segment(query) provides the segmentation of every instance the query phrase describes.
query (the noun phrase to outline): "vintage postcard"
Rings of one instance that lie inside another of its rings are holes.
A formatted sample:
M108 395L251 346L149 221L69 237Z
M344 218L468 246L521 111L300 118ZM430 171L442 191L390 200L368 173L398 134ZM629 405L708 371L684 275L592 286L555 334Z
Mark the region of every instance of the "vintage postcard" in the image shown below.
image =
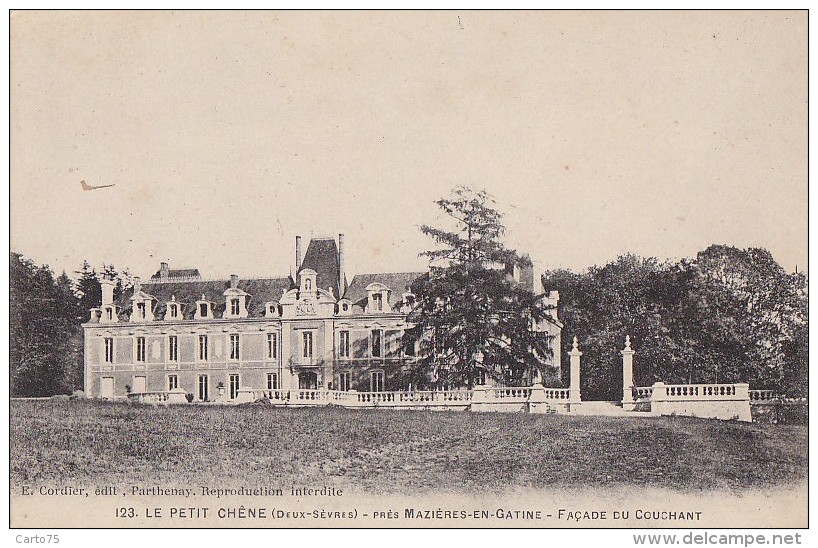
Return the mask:
M679 530L679 543L719 543L699 530L720 528L795 529L808 527L807 11L27 11L10 11L10 523L12 528L661 528Z

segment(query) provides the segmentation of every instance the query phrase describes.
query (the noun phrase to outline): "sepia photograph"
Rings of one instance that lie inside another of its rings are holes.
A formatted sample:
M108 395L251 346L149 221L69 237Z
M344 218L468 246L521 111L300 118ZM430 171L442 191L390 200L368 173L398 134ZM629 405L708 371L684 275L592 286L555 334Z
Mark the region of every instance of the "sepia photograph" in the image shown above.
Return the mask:
M700 529L761 529L754 543L777 544L771 530L808 528L808 10L411 10L407 11L253 10L10 10L9 517L11 529L423 528L667 529L673 544L693 544Z

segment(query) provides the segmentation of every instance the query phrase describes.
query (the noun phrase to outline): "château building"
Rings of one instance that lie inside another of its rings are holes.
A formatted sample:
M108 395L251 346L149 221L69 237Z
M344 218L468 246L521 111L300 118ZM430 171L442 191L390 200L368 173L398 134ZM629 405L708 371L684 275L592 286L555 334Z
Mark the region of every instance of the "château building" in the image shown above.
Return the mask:
M102 280L102 306L93 309L84 329L85 391L89 397L113 399L124 398L127 394L184 389L196 401L235 400L240 388L275 389L325 389L381 392L409 389L407 372L417 357L417 347L403 338L413 301L412 284L426 272L356 274L348 284L345 272L343 233L336 238L312 238L302 258L302 237L296 237L294 276L243 279L236 275L224 280L203 280L198 269L173 270L164 262L146 283L135 277L133 288L114 300L114 281ZM552 292L546 297L552 307L549 320L538 327L551 335L554 364L559 365L561 325L555 312L559 294ZM516 280L534 292L533 269L513 272Z

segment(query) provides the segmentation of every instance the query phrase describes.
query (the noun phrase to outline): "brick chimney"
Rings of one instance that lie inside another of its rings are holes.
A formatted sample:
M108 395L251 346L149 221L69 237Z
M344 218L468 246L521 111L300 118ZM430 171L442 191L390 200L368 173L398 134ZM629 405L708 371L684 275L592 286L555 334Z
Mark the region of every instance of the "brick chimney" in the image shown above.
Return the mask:
M535 291L534 274L534 269L533 265L529 265L520 267L519 274L519 282L522 287L527 290L533 293Z
M133 280L133 290L134 294L139 293L141 290L141 278L139 277L134 277Z
M301 236L297 234L295 241L295 273L297 277L297 275L301 265L301 257L302 259L301 250Z
M239 279L239 276L235 274L231 274L230 279L230 288L233 289L237 288Z
M338 250L339 272L339 278L338 282L339 292L339 298L346 292L345 275L345 259L344 234L340 233L338 236Z
M114 300L114 288L116 284L115 281L103 278L100 281L102 292L102 300L101 305L103 306L113 304Z
M160 265L160 280L167 280L169 277L169 264L166 262L161 262Z

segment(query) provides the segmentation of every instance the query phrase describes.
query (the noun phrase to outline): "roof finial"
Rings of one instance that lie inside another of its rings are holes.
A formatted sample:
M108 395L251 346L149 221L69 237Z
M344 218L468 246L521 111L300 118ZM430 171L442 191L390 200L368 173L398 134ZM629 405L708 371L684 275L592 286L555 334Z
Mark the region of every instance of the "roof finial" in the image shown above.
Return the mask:
M573 339L572 346L572 350L577 351L578 349L578 341L576 336L574 336Z
M626 351L631 350L631 345L630 336L628 335L626 335L625 344L625 349Z

